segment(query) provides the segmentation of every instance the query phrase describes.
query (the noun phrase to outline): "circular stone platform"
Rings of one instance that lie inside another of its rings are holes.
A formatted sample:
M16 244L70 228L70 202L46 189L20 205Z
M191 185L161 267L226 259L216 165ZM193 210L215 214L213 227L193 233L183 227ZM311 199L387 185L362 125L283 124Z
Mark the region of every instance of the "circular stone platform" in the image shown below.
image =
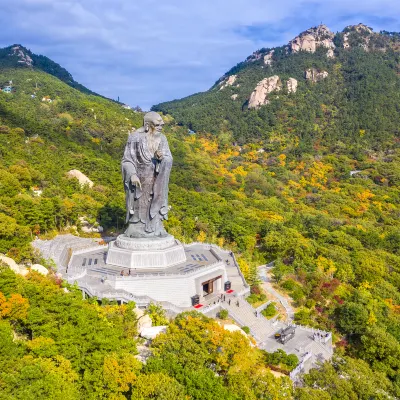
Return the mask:
M176 245L176 241L174 237L168 234L166 237L140 238L131 238L125 235L119 235L116 240L115 244L118 248L132 250L163 250Z
M161 238L130 238L124 235L120 235L115 241L110 242L106 260L106 264L114 265L120 267L130 269L135 269L136 272L140 272L140 269L149 270L158 270L168 268L186 261L186 256L183 245L171 235Z

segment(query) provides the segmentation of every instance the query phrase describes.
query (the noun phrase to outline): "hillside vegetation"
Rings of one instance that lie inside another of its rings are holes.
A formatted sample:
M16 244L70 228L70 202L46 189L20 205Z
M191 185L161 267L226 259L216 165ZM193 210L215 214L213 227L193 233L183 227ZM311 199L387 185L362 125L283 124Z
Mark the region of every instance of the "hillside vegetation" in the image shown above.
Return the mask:
M272 58L266 63L264 58L272 49L261 49L229 71L207 92L196 94L183 99L156 105L152 109L171 114L177 122L197 131L228 135L231 141L236 141L240 144L261 141L269 148L276 146L277 137L283 137L290 142L300 141L300 147L296 149L291 146L286 151L312 150L314 144L321 142L331 146L341 144L355 151L366 147L374 149L386 149L392 145L394 136L398 137L400 121L399 106L400 100L399 59L399 37L386 34L372 34L364 28L353 27L348 37L349 47L343 48L343 32L334 35L330 43L335 47L331 57L327 57L327 49L323 46L317 47L315 52L290 50L290 46L284 46L273 49ZM282 89L271 94L269 104L258 109L248 109L249 97L259 81L269 76L278 76L283 83ZM305 78L305 71L309 69L328 72L328 76L316 82ZM290 77L298 81L297 91L289 94L285 84ZM233 84L224 86L229 77L236 77ZM367 41L369 48L359 47Z
M84 93L89 94L98 95L74 80L71 74L57 63L45 56L35 54L21 45L17 44L0 49L0 68L15 68L15 67L45 72L57 78L72 87Z
M170 325L169 332L154 343L154 359L145 366L133 359L135 325L127 308L112 305L105 308L80 300L75 292L64 294L56 277L42 278L32 275L25 280L4 269L0 275L1 340L8 350L0 354L0 398L39 398L38 391L55 384L51 391L70 398L128 398L259 399L387 399L400 396L400 218L400 149L398 143L398 91L396 36L385 34L386 52L359 48L335 49L335 59L326 58L326 49L292 54L275 50L273 68L280 68L282 81L292 76L300 82L296 93L271 94L270 103L257 109L247 110L244 102L270 67L262 64L263 58L245 62L231 72L238 75L239 88L214 86L210 92L195 96L196 103L188 113L188 99L157 107L173 113L165 116L166 132L174 158L170 189L171 212L166 229L181 241L208 241L233 249L239 256L239 263L251 286L257 286L256 265L275 260L274 279L295 300L296 322L333 331L336 339L336 358L305 377L304 388L292 392L287 380L275 380L266 369L265 357L238 338L221 333L218 325L198 315L182 316ZM38 69L13 67L0 69L0 81L13 81L14 93L0 93L0 250L19 262L38 261L29 244L36 235L46 237L79 225L80 215L99 223L109 231L122 230L124 202L119 163L129 129L140 126L142 116L105 99L80 92ZM314 83L302 80L305 66L329 70L328 78ZM92 189L64 176L71 169L79 169L95 183ZM16 381L21 382L21 397L10 397ZM243 90L242 104L231 99L232 92ZM204 131L189 136L188 127ZM116 344L103 337L106 328ZM99 318L99 338L93 329ZM81 341L89 341L78 356ZM59 330L68 321L66 332ZM47 95L53 102L42 101Z

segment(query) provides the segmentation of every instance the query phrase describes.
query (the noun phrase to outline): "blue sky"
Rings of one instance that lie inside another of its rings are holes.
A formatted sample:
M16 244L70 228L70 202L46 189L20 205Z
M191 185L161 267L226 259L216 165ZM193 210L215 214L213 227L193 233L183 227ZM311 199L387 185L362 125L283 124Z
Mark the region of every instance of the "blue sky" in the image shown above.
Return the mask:
M400 31L400 2L393 0L330 0L301 1L297 0L162 0L0 0L1 48L18 42L38 54L46 55L66 68L78 82L99 93L112 98L119 96L121 101L148 109L153 104L186 96L209 88L225 72L259 48L285 44L300 32L322 22L333 31L341 31L345 26L362 22L378 30Z

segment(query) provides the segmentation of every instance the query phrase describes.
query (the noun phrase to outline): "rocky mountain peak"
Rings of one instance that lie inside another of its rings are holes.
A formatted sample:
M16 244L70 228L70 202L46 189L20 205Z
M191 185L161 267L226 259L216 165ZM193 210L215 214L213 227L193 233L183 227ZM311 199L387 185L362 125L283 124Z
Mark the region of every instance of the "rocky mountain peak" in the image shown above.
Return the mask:
M316 51L317 47L322 46L331 49L335 47L334 42L333 44L334 33L330 31L326 25L321 24L320 26L310 28L303 32L289 42L289 46L292 52L306 51L314 53Z
M32 67L33 65L33 61L27 49L20 45L13 45L12 47L11 45L9 56L13 56L18 58L17 62L18 64L23 66Z
M350 32L354 31L361 34L371 34L373 33L373 29L364 24L360 23L356 25L350 25L344 28L343 32Z

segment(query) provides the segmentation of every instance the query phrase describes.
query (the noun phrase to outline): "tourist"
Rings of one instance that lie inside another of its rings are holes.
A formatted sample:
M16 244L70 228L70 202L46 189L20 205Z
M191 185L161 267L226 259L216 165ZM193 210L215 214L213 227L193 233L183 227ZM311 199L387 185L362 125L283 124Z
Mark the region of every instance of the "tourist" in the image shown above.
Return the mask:
M232 304L231 303L231 299L228 300L228 305Z

